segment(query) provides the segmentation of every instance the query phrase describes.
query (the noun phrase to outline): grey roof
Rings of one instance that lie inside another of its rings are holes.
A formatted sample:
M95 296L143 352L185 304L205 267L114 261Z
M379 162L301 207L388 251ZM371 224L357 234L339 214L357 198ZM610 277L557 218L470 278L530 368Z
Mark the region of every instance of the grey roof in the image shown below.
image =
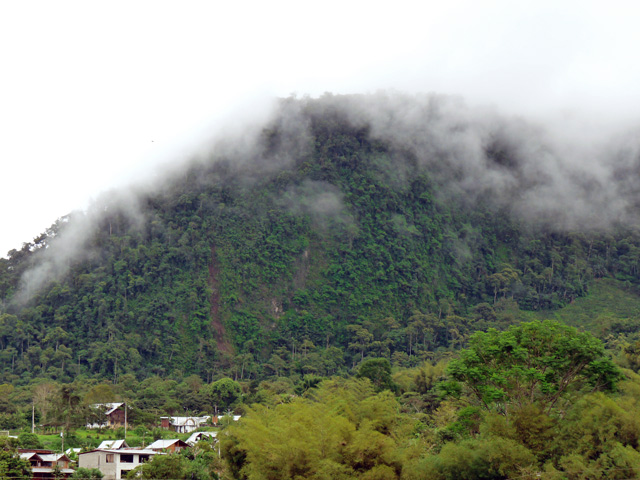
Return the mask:
M186 441L187 444L193 445L201 439L201 437L209 437L216 438L217 436L217 432L194 432Z
M84 455L90 453L99 452L103 452L121 454L147 454L151 455L155 454L159 454L161 453L153 450L145 449L126 448L118 449L110 449L95 449L88 452L82 452L78 455Z
M32 473L52 473L53 469L53 467L31 467ZM61 468L60 471L65 474L73 474L75 470L68 468Z
M158 452L146 448L144 449L137 449L128 448L124 449L107 449L101 450L109 453L130 454L157 454Z
M39 454L40 458L44 461L49 462L56 462L65 457L67 461L71 461L70 460L65 454L58 453L54 453L52 454Z
M120 440L106 440L102 441L98 447L98 449L115 449L128 448L127 442L124 439Z
M146 448L153 449L159 449L157 450L165 449L177 442L181 442L181 440L177 439L159 439L154 442L146 447Z
M38 456L38 454L34 452L24 452L19 454L20 458L25 459L31 459L34 455L37 456Z
M212 416L203 416L199 417L195 416L187 416L185 417L160 417L163 418L169 418L173 426L194 425L198 425L207 422Z

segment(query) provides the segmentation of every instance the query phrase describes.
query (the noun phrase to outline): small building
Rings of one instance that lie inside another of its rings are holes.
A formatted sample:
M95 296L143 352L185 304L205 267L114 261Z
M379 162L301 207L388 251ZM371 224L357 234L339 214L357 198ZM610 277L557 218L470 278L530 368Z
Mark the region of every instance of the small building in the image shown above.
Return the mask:
M115 428L124 426L126 419L126 409L127 407L125 403L99 403L97 404L92 404L91 407L97 414L97 421L91 423L87 423L86 428L100 428L104 427Z
M91 451L78 454L78 466L82 468L96 468L104 474L103 480L121 480L130 471L149 460L152 456L160 453L149 449L137 449L123 448L121 449L98 449Z
M190 445L183 441L178 439L161 439L157 440L146 447L147 449L152 450L159 452L168 452L175 453L179 452L184 449L190 447Z
M242 415L221 415L218 417L213 417L213 423L217 425L227 421L232 421L236 422L240 420L241 416Z
M75 471L68 467L71 461L67 455L53 452L52 450L36 449L19 449L18 451L21 458L29 461L31 465L33 479L45 479L54 478L56 465L59 469L59 472L65 479Z
M113 450L125 448L130 448L129 446L124 439L120 440L105 440L101 442L97 449L99 450L106 449L111 449Z
M203 416L201 417L161 417L161 427L167 429L171 429L178 433L190 433L201 427L208 426L210 425L211 416Z
M186 441L186 443L192 446L194 445L201 440L206 438L210 439L214 441L217 439L217 432L194 432Z

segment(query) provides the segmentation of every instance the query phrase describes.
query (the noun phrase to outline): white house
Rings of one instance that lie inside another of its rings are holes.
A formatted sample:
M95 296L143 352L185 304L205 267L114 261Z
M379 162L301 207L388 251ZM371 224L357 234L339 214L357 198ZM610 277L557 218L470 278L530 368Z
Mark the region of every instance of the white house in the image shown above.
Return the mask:
M99 449L78 454L78 466L82 468L98 468L104 475L103 480L120 480L127 475L129 471L146 462L153 456L162 453L147 449L132 449L126 448L122 449Z
M204 416L200 417L161 417L161 424L162 428L171 429L179 433L190 433L201 427L210 425L211 416Z
M216 440L217 436L217 432L194 432L186 441L186 443L192 446L194 445L199 441L205 438L209 438L215 440Z

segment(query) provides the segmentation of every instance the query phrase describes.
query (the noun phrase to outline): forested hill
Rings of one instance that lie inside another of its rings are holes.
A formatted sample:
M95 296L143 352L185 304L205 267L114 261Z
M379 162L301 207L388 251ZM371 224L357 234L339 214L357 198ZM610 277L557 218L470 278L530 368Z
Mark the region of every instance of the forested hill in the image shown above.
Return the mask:
M122 374L184 376L195 372L207 380L225 375L252 379L286 372L325 375L346 372L366 356L387 357L404 366L462 345L473 331L516 323L520 311L555 310L587 294L593 279L611 277L633 293L639 280L640 240L636 230L637 155L624 148L602 161L608 170L599 178L579 170L580 162L562 160L566 152L537 129L517 120L471 110L455 99L441 97L325 96L320 99L283 99L273 119L256 135L239 136L170 176L170 180L127 201L103 201L89 212L62 217L46 233L0 260L0 382L26 383L39 376L65 381L83 374L117 379Z

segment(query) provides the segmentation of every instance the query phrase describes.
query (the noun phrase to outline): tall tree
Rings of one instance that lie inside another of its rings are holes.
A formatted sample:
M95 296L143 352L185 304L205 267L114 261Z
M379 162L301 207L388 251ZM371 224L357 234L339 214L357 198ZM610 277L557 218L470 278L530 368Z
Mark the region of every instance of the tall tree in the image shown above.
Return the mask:
M462 386L466 387L485 408L506 411L513 406L520 408L528 404L535 403L549 412L563 395L584 387L594 390L612 390L621 376L620 371L606 355L602 343L590 334L553 321L522 323L503 332L491 329L487 332L477 332L471 336L468 348L460 352L459 358L450 362L447 369L450 380L441 386L451 393Z

